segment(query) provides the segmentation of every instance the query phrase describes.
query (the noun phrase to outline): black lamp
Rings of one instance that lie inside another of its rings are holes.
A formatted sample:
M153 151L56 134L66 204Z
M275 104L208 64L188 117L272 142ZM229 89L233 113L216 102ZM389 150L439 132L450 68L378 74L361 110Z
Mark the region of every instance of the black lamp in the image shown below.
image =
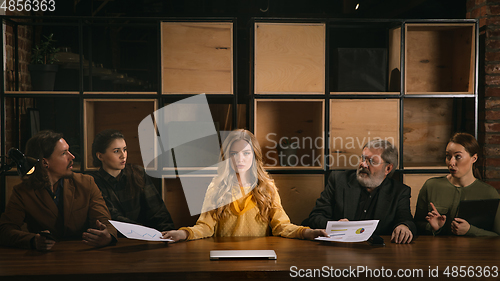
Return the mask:
M11 148L8 152L8 156L11 160L10 164L3 165L0 169L0 174L2 174L10 169L15 166L17 167L17 171L20 176L28 175L33 173L35 169L35 166L39 160L31 157L27 157L19 150L15 148Z

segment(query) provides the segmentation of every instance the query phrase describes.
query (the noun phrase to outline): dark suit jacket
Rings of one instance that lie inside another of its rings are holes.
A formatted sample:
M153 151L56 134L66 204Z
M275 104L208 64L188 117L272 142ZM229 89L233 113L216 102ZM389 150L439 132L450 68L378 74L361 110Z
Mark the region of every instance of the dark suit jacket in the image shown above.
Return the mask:
M45 188L27 186L23 183L16 185L13 189L12 194L5 211L0 218L0 244L7 246L23 248L31 248L30 242L37 232L48 230L58 239L69 239L74 238L81 239L83 233L89 228L96 228L96 219L106 225L109 232L116 242L117 233L116 230L108 221L110 215L103 199L100 191L91 176L75 173L71 179L64 179L63 187L64 221L63 233L57 230L56 223L58 216L58 209L56 205L48 192ZM29 232L24 231L20 228L26 222Z
M356 178L356 170L352 171L335 171L330 174L327 184L319 199L317 199L316 204L309 216L302 224L314 228L325 229L328 221L336 221L345 218L350 220L354 220L362 188ZM380 220L374 234L383 235L390 235L395 227L401 224L408 226L414 236L416 235L416 226L413 220L410 209L410 200L411 188L392 179L386 178L379 187L379 192L373 219Z

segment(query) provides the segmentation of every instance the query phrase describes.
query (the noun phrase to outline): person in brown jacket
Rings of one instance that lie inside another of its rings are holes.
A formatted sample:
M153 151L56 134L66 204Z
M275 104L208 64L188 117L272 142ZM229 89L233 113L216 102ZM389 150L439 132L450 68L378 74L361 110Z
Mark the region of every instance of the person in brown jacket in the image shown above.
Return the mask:
M41 131L31 138L26 145L25 155L31 157L39 159L33 174L24 177L21 184L14 186L12 194L4 212L0 218L0 245L49 251L57 240L80 239L89 246L100 247L115 243L117 235L116 230L108 221L110 215L100 191L91 176L72 172L72 168L74 156L69 152L69 146L63 138L61 134L50 131ZM28 232L21 228L26 223Z

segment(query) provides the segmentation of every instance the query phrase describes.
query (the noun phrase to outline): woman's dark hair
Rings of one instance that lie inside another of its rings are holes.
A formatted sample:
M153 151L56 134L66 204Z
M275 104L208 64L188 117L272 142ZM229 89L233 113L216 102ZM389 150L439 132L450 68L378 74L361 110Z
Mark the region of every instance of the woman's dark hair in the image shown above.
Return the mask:
M35 158L39 160L35 166L35 171L30 175L25 177L24 180L28 181L30 185L37 186L41 186L50 185L46 169L42 168L43 163L42 162L42 158L49 158L53 153L58 141L63 138L63 134L54 132L49 130L44 130L39 132L27 141L25 152L25 156Z
M102 167L102 162L98 158L96 154L98 152L104 154L111 143L112 142L116 139L125 139L124 135L119 131L117 130L113 130L109 129L111 130L106 130L102 131L96 135L92 144L92 149L93 165L96 167Z
M463 133L460 132L456 133L450 138L449 142L451 142L462 145L469 154L471 157L475 155L479 157L480 147L475 137L467 133ZM474 177L481 179L481 176L478 169L477 170L476 164L478 161L476 160L472 167Z
M109 129L101 132L96 135L92 144L93 166L102 168L102 163L97 156L97 152L104 154L113 141L117 139L121 139L125 140L124 134L117 130ZM130 193L131 197L135 197L137 191L143 190L145 184L144 179L144 174L141 169L133 165L127 164L124 168L127 179L127 186L132 192Z

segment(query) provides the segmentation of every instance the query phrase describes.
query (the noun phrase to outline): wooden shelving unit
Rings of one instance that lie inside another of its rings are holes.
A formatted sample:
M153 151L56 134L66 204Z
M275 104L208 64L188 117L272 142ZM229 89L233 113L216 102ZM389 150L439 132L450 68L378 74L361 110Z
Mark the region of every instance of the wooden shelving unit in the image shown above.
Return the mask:
M477 23L473 20L423 20L419 21L359 20L344 21L338 20L255 19L253 50L253 106L251 118L253 129L265 153L276 152L266 148L274 145L273 140L285 136L303 135L322 138L316 146L321 148L296 153L302 156L318 152L323 154L321 165L292 167L276 165L268 168L279 184L292 176L296 182L310 181L308 187L318 197L316 190L322 190L331 170L356 169L363 146L367 141L376 138L388 139L397 147L400 153L399 163L395 177L412 187L412 212L421 186L429 177L446 173L444 151L449 138L456 130L477 134L477 72L476 68L477 50ZM311 79L324 76L326 83L321 85ZM287 207L294 199L284 196L283 205ZM322 182L309 179L313 176L325 176ZM278 163L276 157L267 157L267 162ZM318 33L304 30L316 28ZM308 43L316 47L303 48ZM320 85L313 90L309 88Z
M34 107L41 105L48 109L40 112L41 128L63 133L65 138L71 138L70 151L78 153L79 162L74 164L74 171L85 173L97 169L92 164L91 146L96 133L106 129L117 129L125 135L128 149L128 163L143 165L138 134L138 124L160 108L196 94L206 94L214 122L220 131L229 131L239 126L245 126L247 110L244 104L237 105L236 86L236 44L234 40L236 32L233 27L234 18L208 19L187 19L101 18L78 18L66 19L58 23L57 19L36 17L14 17L7 22L15 29L22 25L43 26L43 32L54 32L54 37L73 44L71 53L64 53L61 58L71 58L71 63L62 62L54 91L19 91L18 81L7 89L1 89L2 109L7 98L15 107L27 98ZM159 158L144 168L161 178L153 180L159 191L168 192L169 196L163 194L166 204L178 226L194 224L192 220L183 217L184 209L177 203L185 195L178 184L180 179L160 177L174 175L182 170L181 174L203 168L204 162L182 167L171 167ZM4 210L11 189L17 182L14 169L8 176L2 176L2 187L0 191L0 212ZM134 54L119 51L122 44L133 44ZM24 143L30 136L21 135L19 140L13 139L14 142ZM2 131L2 151L6 151L6 138ZM20 131L25 124L20 121L12 126ZM107 48L99 48L103 41L108 42ZM15 61L19 59L15 52L10 54ZM57 30L68 31L68 27L72 32L59 34ZM201 154L195 151L195 159L200 159ZM5 119L2 118L2 129L5 130ZM111 69L110 62L115 63L115 69ZM129 37L121 36L125 32ZM111 35L111 39L103 37Z
M142 161L137 127L141 121L151 115L154 111L158 109L156 99L84 99L84 130L85 164L85 170L93 170L98 169L92 165L92 143L96 134L104 130L111 129L118 130L123 133L126 138L128 155L127 162L138 165L142 165ZM147 168L157 168L155 167L144 167Z
M151 82L146 86L111 83L108 76L98 76L104 70L90 64L111 54L91 53L97 42L87 42L94 33L111 23L104 19L75 18L62 21L59 25L71 25L73 39L79 46L72 51L79 54L83 65L67 70L69 87L53 92L1 90L2 110L7 100L15 104L24 99L33 99L34 104L42 104L55 113L49 118L51 128L73 138L82 160L80 171L92 170L90 148L95 133L107 128L123 130L129 149L129 162L142 163L136 131L138 123L155 110L196 94L206 93L213 119L220 132L248 126L254 132L262 148L266 167L273 175L282 196L282 203L294 222L299 223L308 214L332 170L352 169L357 165L348 161L358 157L366 140L378 137L393 140L401 154L396 178L411 185L414 201L423 182L431 176L445 173L444 148L452 132L461 131L477 134L477 85L478 29L476 20L374 20L318 19L253 19L248 26L249 62L245 56L238 56L235 19L119 19L127 30L146 34L138 53L148 66L137 71L151 74ZM178 226L193 224L196 218L188 216L179 177L207 166L219 158L196 150L196 144L189 144L182 148L201 157L199 161L176 167L169 160L156 163L154 169L169 176L159 180L165 201ZM238 94L238 80L248 79L249 90ZM298 141L297 148L289 150L277 148L283 138L288 138L287 148ZM14 171L1 180L11 187ZM28 23L14 18L8 22L14 26ZM6 133L2 132L2 152L6 151ZM63 126L57 120L72 121L73 126ZM0 198L4 207L6 188L2 188ZM52 31L57 19L46 19ZM331 161L342 156L347 160L346 164ZM29 18L28 24L41 24L33 22L34 18ZM59 108L67 106L61 115ZM3 118L2 130L7 130Z

